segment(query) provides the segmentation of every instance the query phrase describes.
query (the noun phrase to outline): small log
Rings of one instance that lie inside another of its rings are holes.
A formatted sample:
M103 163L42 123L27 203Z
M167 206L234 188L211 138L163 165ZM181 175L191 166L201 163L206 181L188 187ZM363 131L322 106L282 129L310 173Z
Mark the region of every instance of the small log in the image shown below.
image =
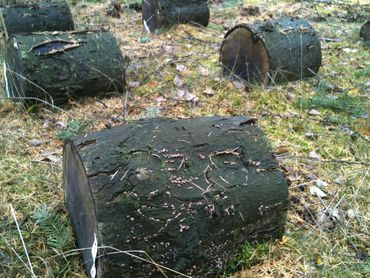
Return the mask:
M74 29L74 24L71 12L67 3L65 2L43 2L41 3L25 4L6 7L7 8L1 8L1 13L3 18L0 23L2 31L9 36L16 35L14 34L50 31L69 31Z
M311 25L302 19L294 18L279 18L279 19L255 23L250 25L244 24L237 25L227 32L220 51L220 61L225 69L225 73L234 74L250 83L277 83L300 79L300 78L313 76L318 72L322 60L320 40L316 32Z
M144 26L150 30L150 32L154 32L159 29L163 27L168 27L177 24L181 23L188 24L188 23L201 25L203 26L207 26L209 21L210 12L207 0L143 0L143 5L142 15Z
M70 140L65 141L63 162L65 198L78 247L82 249L84 263L87 273L97 272L97 277L162 277L159 269L171 277L178 277L163 266L194 277L214 277L236 253L243 242L282 237L289 200L286 181L277 167L277 163L271 153L269 145L262 132L252 119L245 117L210 117L178 120L160 119L143 120ZM117 250L141 250L147 253L131 253L146 260L140 260ZM99 247L110 246L98 249L97 260L93 258L91 249L96 238ZM151 259L162 266L152 265Z
M63 104L72 99L76 99L85 96L94 96L111 92L123 92L125 83L125 64L116 40L111 32L93 32L57 33L53 32L28 35L18 35L9 39L6 45L5 65L6 69L5 81L7 97L14 100L24 99L45 101L57 105Z
M370 21L368 21L361 27L360 32L360 38L361 36L366 44L367 42L370 46Z

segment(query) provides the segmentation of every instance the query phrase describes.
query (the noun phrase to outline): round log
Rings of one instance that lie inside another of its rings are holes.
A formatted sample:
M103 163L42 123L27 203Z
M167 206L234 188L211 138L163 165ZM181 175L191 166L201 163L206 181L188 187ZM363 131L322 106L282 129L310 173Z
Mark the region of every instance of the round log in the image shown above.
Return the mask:
M9 37L16 34L49 31L69 31L74 29L74 24L71 12L67 3L65 2L41 2L43 3L24 4L11 6L0 9L2 15L2 19L0 23L3 32L9 36Z
M199 24L197 25L207 26L209 21L210 12L207 0L143 0L143 5L142 16L144 25L151 33L163 27L169 27L175 24L184 23Z
M361 27L360 32L360 37L362 37L365 42L365 43L369 43L370 45L370 21L368 21Z
M17 35L9 39L6 45L5 70L6 93L8 98L15 100L23 99L28 101L37 100L45 101L57 105L63 104L71 99L75 99L85 96L94 96L111 92L123 92L125 83L125 64L116 40L111 32L93 32L57 33L45 33L25 35Z
M316 32L311 25L302 19L294 18L280 18L278 19L255 23L250 25L244 24L237 25L227 32L220 51L220 60L227 74L234 74L250 83L264 83L264 84L285 82L315 75L318 71L322 60L320 40Z
M157 119L143 120L66 141L63 155L65 197L73 229L79 248L83 248L83 259L87 273L97 273L97 277L160 277L162 271L171 277L177 277L175 271L194 277L214 277L236 253L243 242L282 237L289 200L286 181L277 167L277 163L272 156L269 145L262 132L251 118L242 117L216 117L174 120ZM91 247L99 245L97 256L92 256ZM141 250L132 253L127 250Z

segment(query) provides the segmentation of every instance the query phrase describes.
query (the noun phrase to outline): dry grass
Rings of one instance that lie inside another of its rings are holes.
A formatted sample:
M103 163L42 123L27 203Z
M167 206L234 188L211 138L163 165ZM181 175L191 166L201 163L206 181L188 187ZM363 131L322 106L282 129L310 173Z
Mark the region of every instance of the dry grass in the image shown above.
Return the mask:
M270 140L289 182L292 205L289 212L285 235L281 241L245 248L238 271L233 277L365 277L370 274L369 251L370 234L369 227L370 210L369 187L369 134L363 114L368 104L370 54L357 36L362 21L348 21L349 12L341 6L329 6L277 2L258 2L262 15L258 17L243 17L238 6L223 7L219 4L212 4L211 22L208 28L180 25L158 35L143 34L140 14L132 11L125 12L120 19L107 18L105 14L106 4L81 4L73 10L78 23L108 26L117 36L121 50L132 61L128 70L128 81L133 82L127 95L109 98L87 99L72 103L61 113L44 106L38 114L28 114L18 105L0 99L0 277L31 277L25 254L9 208L10 203L14 208L34 271L40 277L85 277L77 252L67 252L75 247L63 201L61 156L62 141L57 138L63 124L73 120L76 124L89 123L81 132L97 130L145 117L190 117L202 115L235 115L244 114L256 117ZM317 77L268 88L247 88L224 78L218 62L219 47L226 30L238 22L248 22L278 14L299 15L309 20L332 13L328 21L310 21L323 38L340 39L340 42L323 42L323 64ZM51 240L56 229L36 216L45 204L49 210L46 214L69 239L57 244ZM199 101L185 101L177 96L173 80L177 75ZM321 199L312 195L308 189L318 180L325 181L327 197ZM321 224L319 220L322 211L338 209L338 217ZM347 97L343 106L336 103L324 103L323 99L328 96ZM322 157L319 161L310 159L309 155L313 150ZM308 112L314 104L320 115L312 116ZM41 156L45 150L53 152L51 160ZM175 68L180 65L186 67L182 72ZM319 95L323 96L313 104L312 100ZM35 147L34 138L41 142ZM358 114L353 108L361 109Z

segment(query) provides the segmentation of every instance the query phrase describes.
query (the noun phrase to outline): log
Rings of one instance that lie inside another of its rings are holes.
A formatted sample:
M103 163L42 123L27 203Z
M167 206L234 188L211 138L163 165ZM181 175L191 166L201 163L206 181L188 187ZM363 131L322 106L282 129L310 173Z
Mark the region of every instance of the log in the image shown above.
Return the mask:
M207 26L209 21L210 12L207 0L143 0L142 9L142 15L144 26L150 30L151 33L163 27L169 27L175 24L181 24L179 23L187 24L189 23L198 25Z
M370 21L368 21L361 27L360 32L360 37L362 37L365 43L366 45L367 43L370 47Z
M49 31L69 31L74 29L74 24L71 12L67 3L65 2L41 2L43 3L24 4L6 7L0 9L2 15L2 19L0 22L1 30L9 37L16 34Z
M177 120L155 119L143 120L65 141L63 158L65 198L78 248L87 248L82 251L84 264L88 273L95 269L98 277L162 277L159 268L171 277L178 277L168 268L193 277L216 277L243 242L282 237L289 200L286 181L277 167L277 163L272 156L269 145L260 128L247 116L233 117L213 117ZM133 253L147 260L137 259L117 250L141 250L147 253ZM99 246L97 260L93 259L91 249L96 238ZM147 261L151 259L162 266L156 266Z
M27 35L18 35L9 39L6 45L5 65L6 69L6 93L8 98L15 100L23 99L46 102L56 105L64 105L68 100L77 99L86 96L93 96L105 94L112 92L123 92L125 83L125 65L122 55L115 38L110 32L85 32L57 33L43 33Z
M303 78L313 76L318 72L322 60L320 40L316 32L311 25L302 19L294 18L280 18L278 19L265 21L247 25L243 24L237 25L228 31L222 44L220 52L220 61L226 74L234 74L238 76L249 83L260 84L279 83Z

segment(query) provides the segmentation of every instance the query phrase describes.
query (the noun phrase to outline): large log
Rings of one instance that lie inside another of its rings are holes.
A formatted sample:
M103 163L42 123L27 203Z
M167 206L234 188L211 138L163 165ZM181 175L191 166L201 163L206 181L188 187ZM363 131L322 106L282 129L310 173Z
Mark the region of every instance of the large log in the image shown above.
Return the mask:
M121 52L113 35L109 32L54 33L56 32L25 35L18 35L9 39L6 45L6 54L5 61L6 73L5 80L7 97L16 100L20 98L30 100L40 99L58 105L63 104L69 100L85 96L93 96L110 92L123 92L125 83L125 64Z
M368 21L363 25L362 26L360 30L360 37L362 37L365 43L365 44L370 46L370 20Z
M154 32L159 29L163 27L167 27L171 26L175 24L184 23L198 24L199 25L207 26L209 21L210 12L207 0L143 0L143 9L142 14L144 25L149 28L150 32Z
M234 74L251 83L265 83L263 84L282 82L313 76L318 72L322 60L320 40L316 32L311 25L302 19L294 18L280 18L278 19L259 22L249 25L245 24L241 24L234 27L226 33L220 52L220 61L225 69L225 73L229 73Z
M215 277L244 241L254 241L282 237L288 204L288 194L286 182L271 154L269 145L259 127L249 117L235 117L217 117L174 120L154 119L141 121L65 141L64 150L64 185L66 202L79 248L87 248L82 251L87 273L96 265L98 277L160 277L159 266L133 258L117 250L143 250L151 259L142 253L133 253L159 264L194 277ZM99 246L98 259L94 260L90 249L96 237ZM171 278L177 275L162 268Z
M71 12L67 3L65 2L41 2L43 3L24 4L0 8L2 18L0 24L2 31L9 37L16 34L49 31L69 31L74 29L74 24Z

